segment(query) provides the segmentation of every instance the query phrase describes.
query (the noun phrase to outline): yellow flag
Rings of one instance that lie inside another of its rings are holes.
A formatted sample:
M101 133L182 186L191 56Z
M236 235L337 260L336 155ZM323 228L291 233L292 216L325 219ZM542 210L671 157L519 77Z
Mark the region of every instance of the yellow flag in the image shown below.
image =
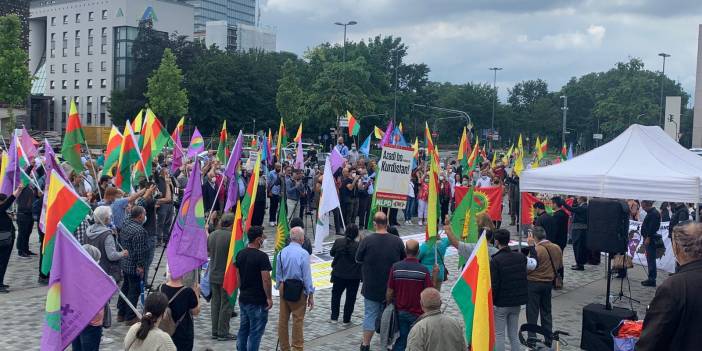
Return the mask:
M524 152L522 140L522 135L520 134L518 141L516 153L517 153L515 161L514 170L518 177L520 175L524 168L523 159Z

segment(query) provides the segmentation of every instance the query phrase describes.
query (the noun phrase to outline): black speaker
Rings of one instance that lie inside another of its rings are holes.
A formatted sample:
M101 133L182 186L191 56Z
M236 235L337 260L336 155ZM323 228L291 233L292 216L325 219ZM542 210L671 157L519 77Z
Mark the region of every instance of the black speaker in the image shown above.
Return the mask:
M625 252L627 248L629 223L628 214L628 208L625 202L617 200L607 199L590 199L588 206L588 226L587 239L586 243L589 250L613 253L618 253Z
M607 310L604 305L595 303L584 306L582 316L581 349L598 351L603 350L613 350L613 340L610 332L623 320L637 320L637 313L628 309L615 307L611 310Z

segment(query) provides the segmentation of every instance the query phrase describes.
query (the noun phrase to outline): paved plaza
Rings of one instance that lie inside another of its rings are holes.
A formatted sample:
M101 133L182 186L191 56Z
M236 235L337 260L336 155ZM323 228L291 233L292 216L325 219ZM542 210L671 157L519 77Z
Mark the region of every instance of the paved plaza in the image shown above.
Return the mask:
M1 350L38 350L43 318L43 313L47 288L37 283L38 258L19 259L14 251L5 281L11 288L11 293L0 295L0 310L2 314L0 329L3 333ZM570 244L564 253L565 279L564 289L554 293L553 304L554 329L568 332L572 335L565 338L569 345L562 350L579 350L582 307L590 303L603 303L605 299L605 263L598 266L586 266L586 271L573 271L568 268L575 262ZM351 325L347 326L340 323L329 323L331 289L320 289L315 295L315 307L305 315L305 350L358 350L361 338L361 326L363 311L363 302L360 291ZM216 341L211 339L210 306L203 298L201 314L195 318L195 350L235 350L235 341ZM629 271L630 285L624 279L623 292L642 302L632 305L642 319L646 308L656 290L639 285L646 275L644 267L636 266ZM444 284L442 292L445 312L459 319L456 306L450 295L450 289L457 276L458 256L448 254L445 261L450 273L448 282ZM128 328L114 320L112 328L105 329L101 350L123 350L122 341ZM274 304L262 342L261 350L276 350L279 299L274 296ZM403 225L398 228L402 236L420 234L423 229L415 225ZM163 262L157 274L155 286L165 280ZM612 295L618 295L621 280L615 279L612 283ZM239 318L232 318L231 333L237 333ZM38 252L37 236L35 232L32 237L32 251ZM613 305L629 308L629 300L618 301ZM273 228L265 227L269 239L275 234ZM659 272L659 284L667 277L667 273ZM372 349L380 350L376 335ZM526 323L525 314L521 313L520 323ZM157 248L155 261L157 261L162 248ZM268 250L272 249L272 240L267 240ZM115 303L112 299L113 315L116 315ZM508 227L515 234L515 227ZM333 236L326 241L333 241Z

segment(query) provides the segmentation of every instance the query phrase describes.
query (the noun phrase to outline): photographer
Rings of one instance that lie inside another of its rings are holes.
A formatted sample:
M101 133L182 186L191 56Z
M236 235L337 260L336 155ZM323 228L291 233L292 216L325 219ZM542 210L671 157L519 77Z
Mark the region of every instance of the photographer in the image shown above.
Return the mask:
M358 210L358 188L361 183L361 177L354 168L345 167L342 172L342 182L339 193L342 210L342 214L344 217L344 224L348 226L349 224L354 223Z
M285 183L287 200L286 198L288 219L295 217L297 217L296 213L300 206L300 197L304 190L304 185L302 181L302 173L298 170L292 171L291 166L286 169L286 179Z
M163 196L159 198L157 197L156 209L157 217L157 225L158 245L168 243L170 236L171 224L174 214L174 195L175 191L174 182L165 165L162 165L155 180L158 190Z
M267 194L270 199L269 218L269 226L274 227L277 223L277 215L280 198L281 186L282 182L280 172L281 174L281 165L278 163L276 163L273 170L271 170L267 176Z

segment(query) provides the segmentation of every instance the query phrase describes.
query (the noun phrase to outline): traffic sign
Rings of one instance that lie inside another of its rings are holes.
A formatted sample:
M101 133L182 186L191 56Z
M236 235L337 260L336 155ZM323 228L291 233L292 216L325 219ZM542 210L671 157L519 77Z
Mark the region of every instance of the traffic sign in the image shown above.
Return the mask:
M604 139L603 138L603 134L598 133L594 133L593 135L593 139L600 140Z

